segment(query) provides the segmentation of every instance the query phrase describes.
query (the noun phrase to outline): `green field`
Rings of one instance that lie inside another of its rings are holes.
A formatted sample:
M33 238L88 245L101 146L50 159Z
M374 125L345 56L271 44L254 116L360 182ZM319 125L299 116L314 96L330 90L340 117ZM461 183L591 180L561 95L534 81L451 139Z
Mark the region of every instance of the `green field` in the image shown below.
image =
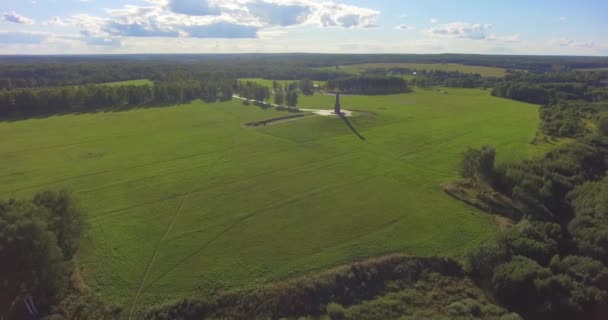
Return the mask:
M465 65L452 63L442 64L432 64L410 63L369 63L365 64L345 65L339 66L337 70L335 67L323 67L318 69L339 71L357 74L365 72L366 70L382 68L388 69L389 68L407 68L420 71L425 70L454 71L465 73L479 74L484 77L501 77L506 75L506 69L493 67L477 66Z
M128 85L134 86L138 86L147 85L152 86L153 84L154 83L150 80L146 79L140 79L136 80L131 80L114 82L110 82L101 84L101 85L114 86L130 86Z
M340 119L316 116L255 128L244 127L244 123L286 115L276 110L243 105L241 101L207 104L200 102L168 108L141 109L122 112L55 116L49 118L0 123L0 196L27 196L39 190L65 188L72 190L86 213L88 227L79 256L82 276L91 289L109 302L123 306L128 313L137 292L142 292L136 310L172 298L212 294L214 290L253 285L334 266L358 259L393 252L417 255L459 255L495 234L493 218L445 195L438 185L456 178L460 154L467 146L496 145L500 162L532 157L543 150L530 144L538 124L537 106L492 97L481 89L448 89L448 95L436 90L419 90L409 94L382 96L343 96L344 109L364 110L349 120L352 129ZM317 94L310 97L300 96L300 108L332 108L334 97Z

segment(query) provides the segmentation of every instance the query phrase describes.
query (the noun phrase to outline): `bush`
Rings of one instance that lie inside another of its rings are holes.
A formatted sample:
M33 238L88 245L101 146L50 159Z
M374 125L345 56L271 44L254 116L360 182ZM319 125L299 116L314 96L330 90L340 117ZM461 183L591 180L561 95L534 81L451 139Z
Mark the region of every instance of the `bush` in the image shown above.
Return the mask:
M464 153L460 168L461 177L471 179L479 179L490 184L493 180L496 152L493 146L484 146L480 149L468 148Z
M326 311L327 313L332 320L344 319L345 315L345 310L343 306L337 303L332 303L327 304Z

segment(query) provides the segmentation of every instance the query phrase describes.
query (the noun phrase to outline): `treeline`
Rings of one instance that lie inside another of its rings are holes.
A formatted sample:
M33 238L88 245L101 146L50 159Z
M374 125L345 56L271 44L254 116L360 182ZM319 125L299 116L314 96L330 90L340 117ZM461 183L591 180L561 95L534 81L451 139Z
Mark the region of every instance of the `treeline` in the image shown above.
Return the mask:
M446 276L462 277L463 273L457 261L447 258L415 258L395 255L341 267L321 274L249 289L224 292L205 300L184 299L167 305L155 307L149 310L144 318L157 320L174 319L247 319L256 318L273 319L307 317L319 317L327 312L328 305L337 304L347 306L360 303L389 291L390 281L399 281L403 283L413 283L427 273L435 273ZM429 300L422 302L432 304Z
M458 63L462 64L526 70L530 73L542 73L579 68L595 68L608 67L608 58L604 57L511 56L495 55L440 54L436 55L406 54L378 54L360 55L338 54L237 54L231 55L209 54L153 55L122 55L62 56L5 56L0 58L0 88L7 88L46 86L59 86L90 83L98 83L145 78L157 81L174 81L192 79L246 78L261 77L268 79L295 80L307 78L321 81L333 80L347 75L339 70L323 70L314 68L331 66L368 63Z
M153 86L145 85L136 85L116 86L94 85L59 87L25 88L9 90L0 90L0 118L19 118L63 113L86 112L96 111L102 109L126 109L144 105L178 103L188 102L198 98L206 101L229 100L232 96L232 81L196 81L192 80L178 82L156 82Z
M608 77L608 73L602 72L570 72L568 73L552 73L540 75L520 73L505 77L505 80L496 84L492 92L493 96L503 97L515 100L537 104L548 104L566 100L578 100L590 102L595 102L602 101L608 98L608 90L607 86L604 82Z
M49 312L54 304L61 300L69 285L68 279L74 268L72 259L78 248L83 226L81 214L68 192L41 192L29 200L12 199L0 201L0 262L0 284L1 288L0 301L0 319L36 319Z
M605 132L599 135L592 135L575 143L550 152L541 159L494 167L494 150L490 147L465 152L462 168L463 176L484 181L500 192L510 197L522 214L521 220L510 229L499 234L496 241L483 245L472 252L469 256L472 275L492 290L500 303L528 319L590 319L597 317L597 308L605 308L608 297L608 246L608 177L604 177L608 163L608 137Z
M339 90L341 92L352 94L366 94L371 95L392 94L408 92L408 88L407 81L401 77L361 76L328 81L326 87L328 90L333 91Z
M428 71L417 71L415 77L412 81L412 84L420 87L439 86L461 88L492 87L497 80L497 78L484 78L477 74L462 73L453 71L451 72L435 70Z

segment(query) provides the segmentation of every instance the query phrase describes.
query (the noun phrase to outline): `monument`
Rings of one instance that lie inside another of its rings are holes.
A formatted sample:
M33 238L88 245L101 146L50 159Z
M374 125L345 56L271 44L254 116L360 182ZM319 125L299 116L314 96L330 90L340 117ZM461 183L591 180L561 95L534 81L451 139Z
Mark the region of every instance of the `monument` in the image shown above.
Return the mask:
M339 92L336 92L336 101L334 109L334 113L338 115L342 114L341 111L340 100L340 96Z

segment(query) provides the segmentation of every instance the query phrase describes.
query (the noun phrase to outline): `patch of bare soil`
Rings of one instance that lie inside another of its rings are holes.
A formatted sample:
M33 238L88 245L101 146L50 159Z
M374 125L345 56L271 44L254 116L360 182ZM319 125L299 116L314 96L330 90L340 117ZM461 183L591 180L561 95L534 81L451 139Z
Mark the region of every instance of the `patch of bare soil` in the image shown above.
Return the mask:
M521 212L509 197L501 193L497 192L485 183L481 182L465 180L458 180L458 181L447 183L441 186L442 190L451 196L470 205L487 212L496 215L495 220L497 225L502 229L508 228L513 224L513 220L518 220L521 216Z

